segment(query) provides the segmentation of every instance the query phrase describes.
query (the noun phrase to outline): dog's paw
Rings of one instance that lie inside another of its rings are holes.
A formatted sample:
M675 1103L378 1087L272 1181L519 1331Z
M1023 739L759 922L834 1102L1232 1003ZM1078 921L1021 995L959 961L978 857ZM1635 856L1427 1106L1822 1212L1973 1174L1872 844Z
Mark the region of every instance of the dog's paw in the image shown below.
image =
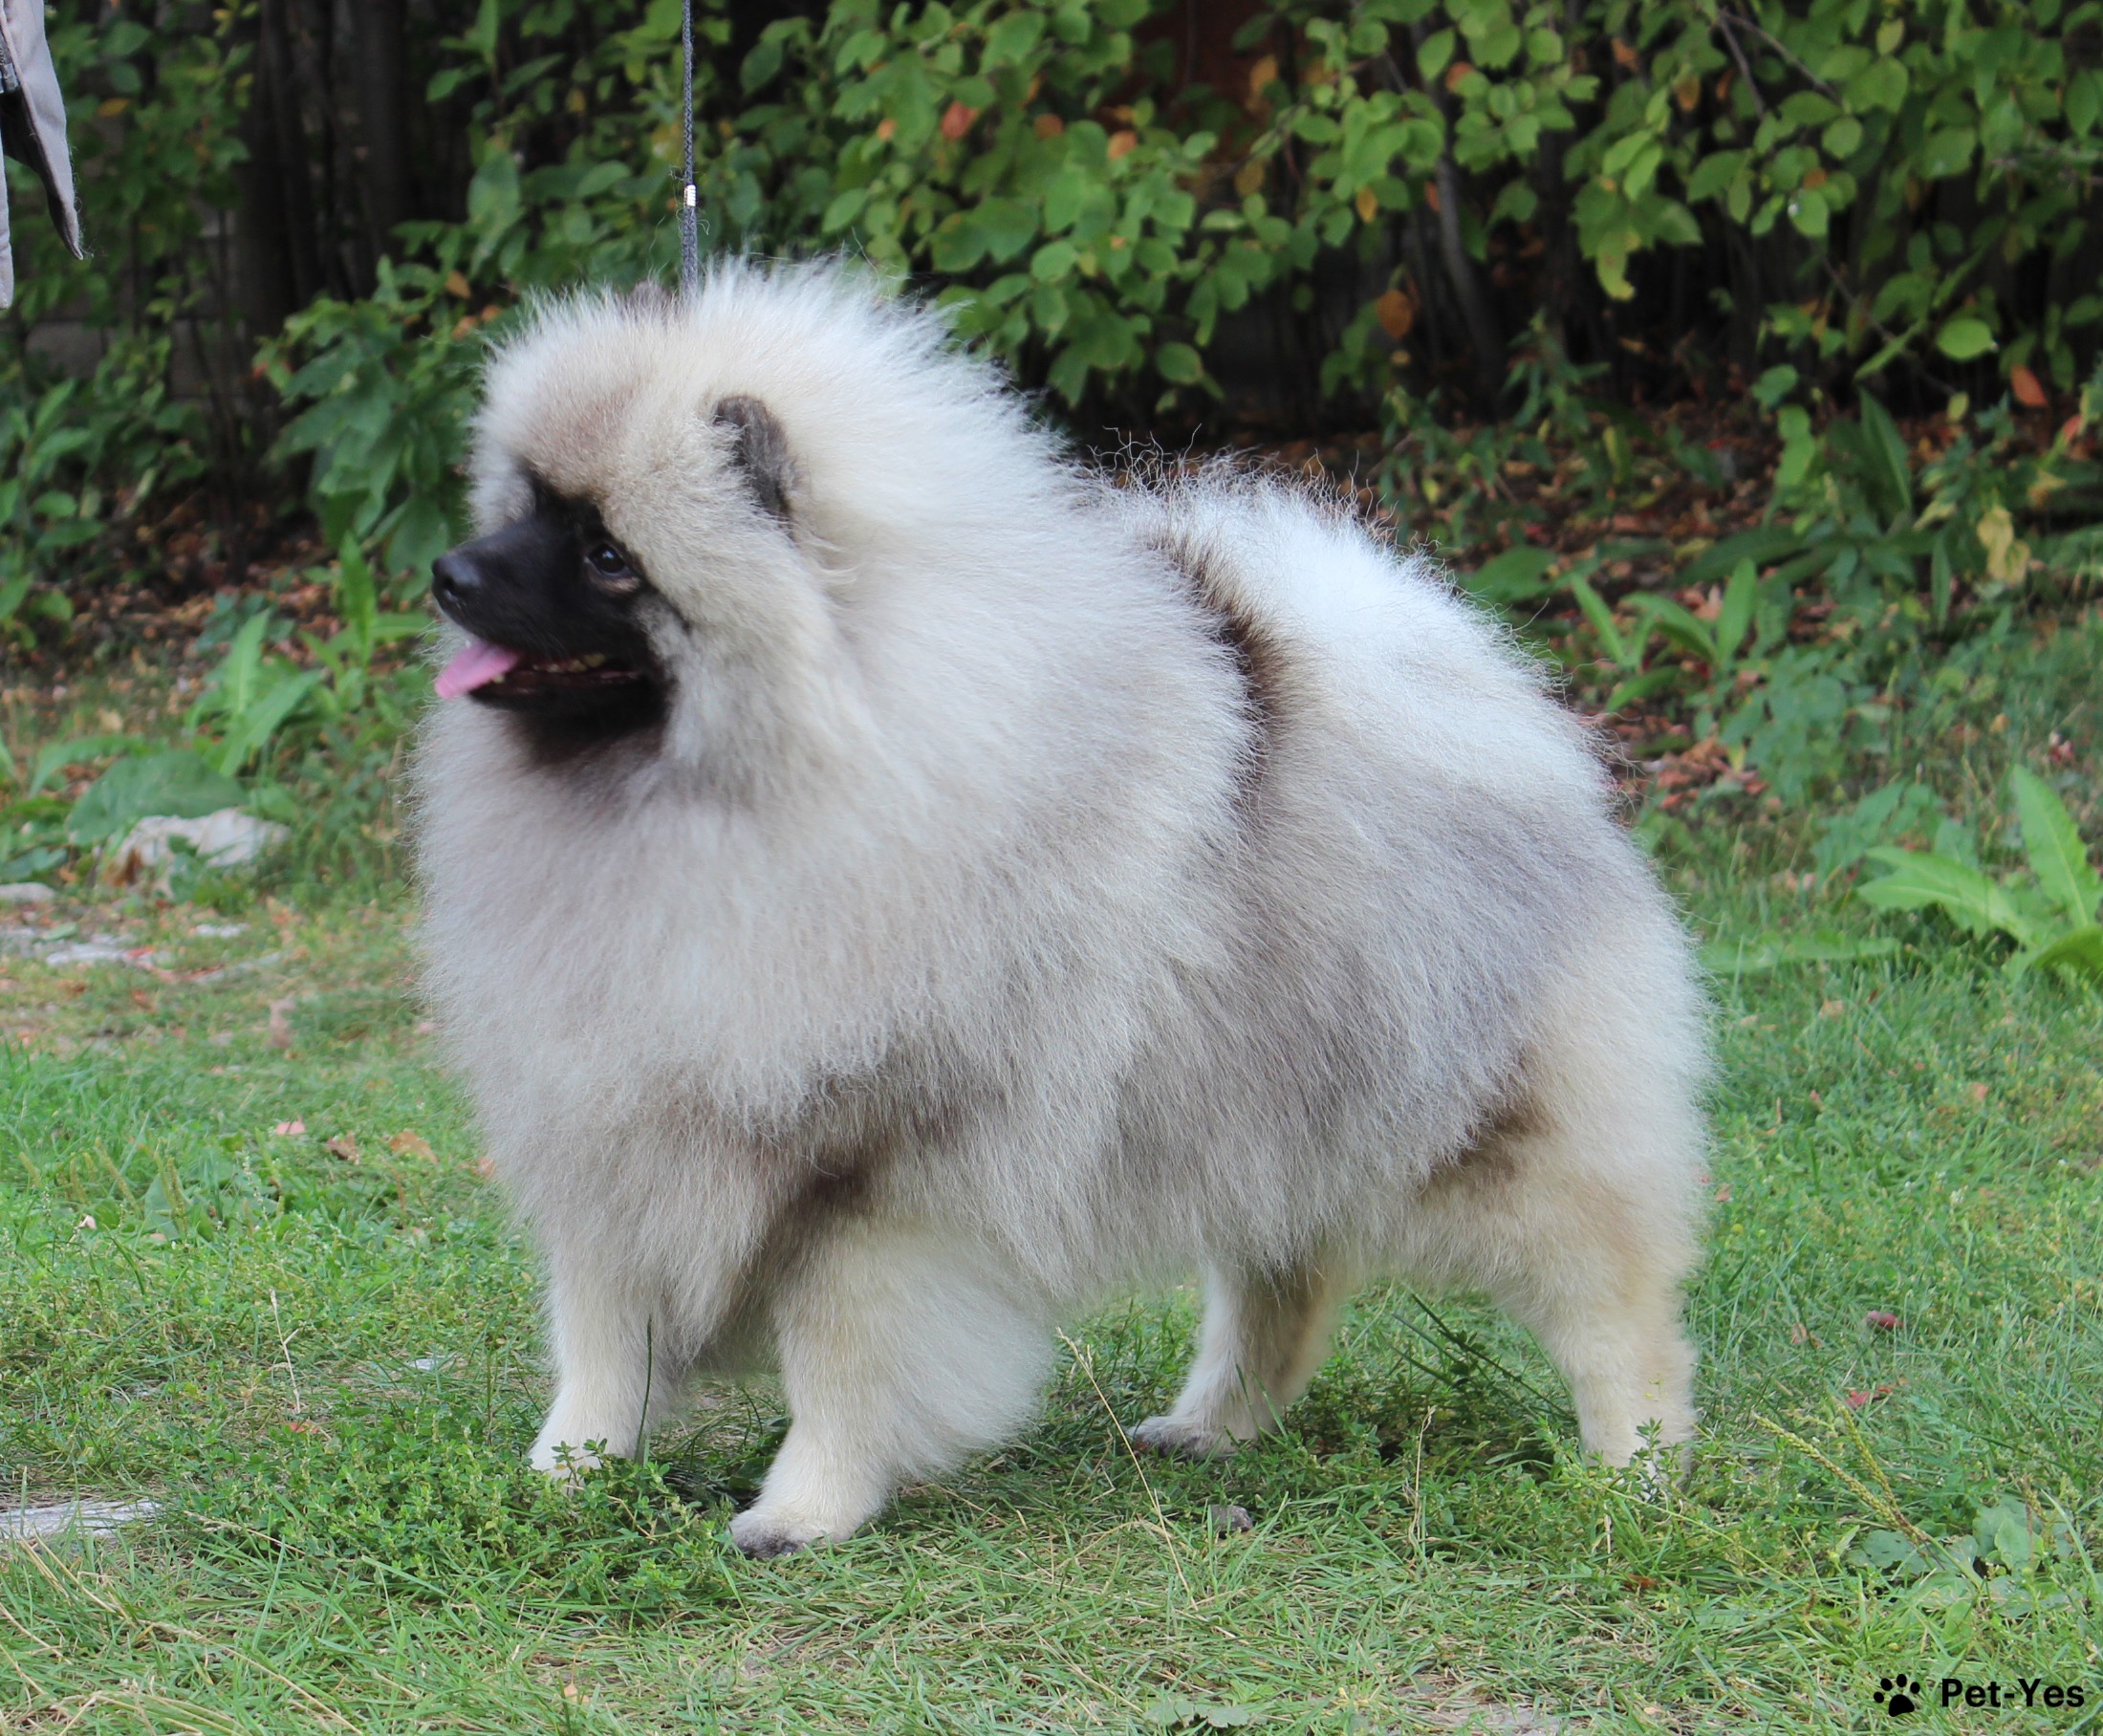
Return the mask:
M1604 1460L1617 1480L1641 1499L1656 1501L1669 1498L1685 1479L1692 1463L1692 1444L1683 1442L1665 1445L1646 1444L1629 1456Z
M1203 1460L1225 1457L1237 1450L1241 1443L1225 1429L1172 1416L1157 1416L1141 1421L1129 1432L1132 1444L1167 1456Z
M804 1552L824 1539L825 1532L754 1508L735 1515L729 1526L729 1535L734 1546L748 1558L767 1560Z
M608 1456L604 1440L595 1440L579 1446L545 1435L533 1444L529 1457L530 1465L559 1486L573 1486L579 1483L585 1474L602 1465Z

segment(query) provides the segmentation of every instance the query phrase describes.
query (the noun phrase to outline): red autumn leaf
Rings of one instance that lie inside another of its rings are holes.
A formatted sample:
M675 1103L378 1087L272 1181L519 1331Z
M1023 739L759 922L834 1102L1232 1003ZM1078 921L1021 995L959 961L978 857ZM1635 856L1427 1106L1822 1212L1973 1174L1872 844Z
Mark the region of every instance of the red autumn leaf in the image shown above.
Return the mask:
M1894 1391L1893 1385L1882 1383L1868 1391L1849 1390L1845 1395L1845 1401L1850 1409L1860 1410L1875 1400L1888 1395Z

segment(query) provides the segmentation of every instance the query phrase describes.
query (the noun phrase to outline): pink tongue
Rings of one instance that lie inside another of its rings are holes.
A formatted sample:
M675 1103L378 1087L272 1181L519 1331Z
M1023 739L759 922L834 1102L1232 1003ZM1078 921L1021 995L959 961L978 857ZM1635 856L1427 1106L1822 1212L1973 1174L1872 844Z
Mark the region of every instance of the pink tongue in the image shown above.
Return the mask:
M454 657L436 679L435 689L439 699L448 700L470 692L503 676L523 661L521 653L476 640L471 640Z

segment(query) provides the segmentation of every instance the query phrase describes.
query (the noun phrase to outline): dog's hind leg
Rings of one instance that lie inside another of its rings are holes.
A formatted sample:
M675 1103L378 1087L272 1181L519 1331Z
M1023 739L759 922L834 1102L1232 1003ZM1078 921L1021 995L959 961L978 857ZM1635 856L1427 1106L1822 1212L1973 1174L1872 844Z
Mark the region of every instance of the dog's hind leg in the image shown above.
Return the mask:
M848 1535L882 1508L900 1483L942 1472L976 1450L1008 1438L1034 1411L1048 1365L1048 1310L988 1261L977 1262L955 1234L867 1222L847 1226L808 1250L774 1291L774 1329L792 1423L753 1506L731 1522L731 1539L747 1555L772 1556Z
M1584 1448L1613 1465L1626 1465L1650 1442L1670 1453L1692 1440L1695 1422L1692 1383L1695 1356L1681 1327L1681 1288L1695 1258L1693 1181L1701 1150L1700 1119L1686 1101L1634 1086L1617 1098L1607 1076L1586 1090L1540 1090L1526 1109L1486 1130L1476 1148L1432 1181L1413 1211L1406 1265L1413 1274L1451 1287L1480 1288L1530 1331L1570 1383Z
M1173 1411L1139 1422L1131 1432L1134 1443L1160 1451L1203 1458L1229 1453L1242 1443L1277 1427L1283 1411L1302 1394L1325 1357L1335 1316L1354 1285L1352 1276L1334 1264L1302 1266L1279 1271L1214 1271L1208 1280L1206 1305L1193 1365Z

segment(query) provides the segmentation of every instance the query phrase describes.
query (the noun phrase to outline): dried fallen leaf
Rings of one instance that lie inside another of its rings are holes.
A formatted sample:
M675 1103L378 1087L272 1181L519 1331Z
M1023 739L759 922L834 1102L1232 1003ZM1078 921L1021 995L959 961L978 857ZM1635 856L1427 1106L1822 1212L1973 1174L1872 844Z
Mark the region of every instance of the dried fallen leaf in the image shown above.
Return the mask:
M1984 1102L1989 1095L1989 1088L1984 1082L1975 1082L1969 1086L1969 1095L1974 1102Z
M273 1128L273 1134L282 1137L303 1137L306 1131L303 1119L295 1118L276 1123Z
M1872 1329L1883 1331L1895 1331L1902 1325L1901 1317L1895 1313L1887 1311L1872 1311L1865 1314L1865 1325Z
M412 1130L404 1129L390 1137L387 1142L388 1148L398 1155L412 1156L427 1161L434 1160L435 1154L429 1142Z
M1729 1203L1733 1196L1732 1185L1726 1183L1718 1187L1714 1196L1715 1201L1720 1204Z
M1138 141L1136 132L1130 129L1120 129L1110 136L1107 148L1107 155L1110 160L1117 160L1129 154L1136 148Z
M478 1160L475 1166L477 1175L485 1180L493 1180L496 1172L493 1160L486 1154Z
M360 1161L355 1135L343 1134L326 1140L324 1148L332 1155L355 1164Z
M267 1040L271 1047L289 1051L293 1041L288 1015L294 1002L292 997L270 1001L268 1008Z
M2044 408L2049 402L2048 395L2034 372L2026 366L2018 365L2010 371L2010 384L2014 397L2026 407Z
M1789 1330L1789 1336L1791 1343L1800 1345L1808 1343L1815 1347L1822 1347L1822 1340L1814 1335L1801 1322L1792 1324Z
M967 107L960 101L953 100L944 113L940 122L940 131L946 140L958 141L964 138L979 115L979 110ZM1113 155L1118 154L1113 149Z
M1406 336L1413 327L1417 310L1415 302L1407 293L1398 288L1387 290L1375 303L1376 316L1382 329L1390 337L1398 339Z
M1845 1401L1850 1409L1860 1410L1876 1399L1889 1395L1894 1389L1891 1384L1880 1384L1869 1391L1849 1390L1845 1395Z

